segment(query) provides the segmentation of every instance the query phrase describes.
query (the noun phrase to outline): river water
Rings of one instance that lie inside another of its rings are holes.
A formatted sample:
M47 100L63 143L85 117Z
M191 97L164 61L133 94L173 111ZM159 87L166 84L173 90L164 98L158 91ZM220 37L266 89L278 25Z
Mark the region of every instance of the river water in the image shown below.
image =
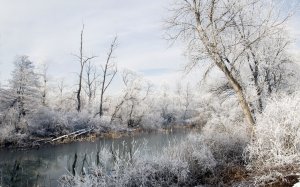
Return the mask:
M142 155L149 156L152 154L158 153L165 147L182 141L190 131L186 129L178 129L173 131L163 132L142 133L135 135L122 137L117 139L105 138L100 138L92 142L76 142L68 144L63 144L52 146L47 146L37 149L21 151L22 150L4 150L0 151L0 187L4 187L8 186L19 187L26 186L30 187L39 186L52 187L59 186L58 178L65 174L80 173L83 167L86 168L96 163L97 161L97 153L104 147L111 149L117 149L125 144L129 147L133 146L142 148ZM76 167L73 169L75 158L76 160Z

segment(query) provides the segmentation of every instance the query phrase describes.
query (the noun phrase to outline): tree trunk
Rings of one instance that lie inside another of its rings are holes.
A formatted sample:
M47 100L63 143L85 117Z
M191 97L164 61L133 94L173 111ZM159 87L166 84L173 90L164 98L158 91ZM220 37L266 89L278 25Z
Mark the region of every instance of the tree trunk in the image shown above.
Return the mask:
M81 95L82 81L82 75L83 67L81 67L81 71L79 77L79 85L77 93L77 111L80 112L81 110Z
M202 27L202 23L200 17L200 13L196 8L194 13L197 25L197 30L199 37L201 40L207 52L210 56L213 61L223 73L224 73L230 84L236 93L241 107L245 117L250 127L250 131L253 132L253 130L255 123L254 119L251 112L250 108L243 92L243 90L241 86L238 82L234 77L227 67L226 64L223 59L218 50L217 45L218 43L216 39L217 35L215 34L214 33L214 29L213 28L212 34L214 35L213 40L210 40L207 34L203 28ZM195 0L194 1L194 7L197 7L196 2Z
M99 116L102 117L103 115L103 90L101 93L100 103L99 112Z
M105 66L103 69L103 78L101 88L100 102L99 111L99 116L102 117L103 115L103 104L104 94L106 91L106 90L111 83L113 79L117 72L117 70L113 70L113 64L111 64L111 61L112 55L116 46L117 37L116 36L111 44L106 61Z
M258 78L259 80L259 70L258 68L259 62L256 57L256 56L253 51L252 47L250 46L249 48L251 52L252 57L254 61L254 65L252 66L249 62L249 66L254 80L254 82L256 89L258 100L258 112L261 113L263 109L263 104L261 96L262 94L262 90L259 85Z
M83 27L81 31L80 44L80 56L79 58L81 67L79 77L79 87L77 93L77 111L80 112L81 110L81 95L82 81L82 77L84 65L85 62L83 60L83 40L84 24Z
M252 131L255 124L255 122L251 112L250 108L243 92L243 90L241 86L238 82L233 76L226 66L225 63L217 63L217 64L219 67L224 73L230 84L235 91L237 95L240 105L248 123L251 127L252 128L251 131Z
M107 72L107 67L108 63L107 62L105 68L104 72L102 84L101 91L100 100L99 115L101 118L103 115L103 100L105 89L106 76Z

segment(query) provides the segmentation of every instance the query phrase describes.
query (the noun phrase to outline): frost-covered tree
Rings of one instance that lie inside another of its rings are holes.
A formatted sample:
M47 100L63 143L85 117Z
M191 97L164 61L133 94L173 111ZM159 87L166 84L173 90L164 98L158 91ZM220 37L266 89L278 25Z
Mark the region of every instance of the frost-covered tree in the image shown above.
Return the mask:
M49 83L47 82L49 82L48 71L48 66L45 64L42 65L42 70L41 74L42 82L41 88L42 94L42 104L43 106L47 106L48 90Z
M157 94L158 96L157 103L158 101L157 105L160 111L160 114L163 119L165 124L169 124L174 122L176 120L175 113L175 105L174 100L175 102L174 95L169 86L170 85L165 84L163 86L162 84L161 92ZM180 99L176 98L177 101Z
M261 41L252 47L249 47L247 55L247 60L249 63L250 75L249 88L254 87L256 93L253 100L256 111L261 114L265 106L265 101L271 94L276 92L280 90L284 90L288 91L294 83L293 77L298 68L295 66L297 66L292 60L290 56L288 55L287 50L291 42L283 35L278 35L269 37Z
M34 68L32 61L30 61L28 56L20 56L15 62L15 68L12 73L12 78L9 82L9 85L7 89L1 89L1 108L3 112L10 110L14 110L16 115L17 120L19 123L21 119L29 114L32 114L41 104L42 98L41 100L42 93L41 95L40 89L39 76L35 73Z
M112 113L111 121L118 119L123 123L126 123L128 127L134 127L139 126L147 110L146 100L151 92L152 85L146 81L140 76L133 72L129 70L124 70L122 75L123 81L125 86L123 90L119 101L114 109Z
M71 92L70 86L68 86L64 78L59 78L61 79L56 80L56 85L53 90L54 90L54 99L53 97L54 104L54 108L57 110L66 112L71 111L76 103L73 96L74 96L72 90Z
M251 49L255 49L255 53L257 53L255 46L261 41L280 33L283 23L287 19L278 13L277 9L272 1L256 0L235 0L231 1L213 0L177 0L170 10L173 14L167 21L167 29L169 39L174 40L181 39L187 43L187 52L191 62L191 67L193 67L203 60L212 64L205 74L215 67L223 73L227 80L230 87L234 90L245 117L251 130L255 122L253 114L250 107L250 102L247 97L241 74L240 67L248 63L247 58Z
M188 118L188 114L191 109L191 108L195 101L194 102L193 96L194 98L192 87L191 89L190 83L187 83L184 89L180 83L178 83L177 86L177 91L176 89L177 96L177 100L179 104L179 108L182 112L182 119L185 120Z

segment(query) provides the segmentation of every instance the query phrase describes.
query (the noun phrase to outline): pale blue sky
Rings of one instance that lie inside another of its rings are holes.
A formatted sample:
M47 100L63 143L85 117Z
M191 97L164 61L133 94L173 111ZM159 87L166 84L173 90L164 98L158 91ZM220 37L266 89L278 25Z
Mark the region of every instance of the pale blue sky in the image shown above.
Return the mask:
M152 0L150 1L132 0L41 0L0 0L0 80L3 81L10 77L13 62L17 55L29 55L31 59L37 63L47 63L49 67L49 72L54 78L63 77L70 81L75 79L74 72L78 71L79 65L71 54L78 53L79 47L80 32L83 21L85 24L85 44L84 48L87 55L97 55L96 64L104 62L107 49L114 35L118 33L119 39L119 46L116 52L116 61L120 69L125 68L131 69L138 72L154 83L161 84L165 82L172 84L179 80L183 79L182 69L187 60L182 56L184 47L178 44L169 48L168 42L162 39L163 33L163 18L166 17L166 10L171 0ZM296 39L299 35L299 13L290 23L290 29ZM291 51L298 54L299 48L296 44Z

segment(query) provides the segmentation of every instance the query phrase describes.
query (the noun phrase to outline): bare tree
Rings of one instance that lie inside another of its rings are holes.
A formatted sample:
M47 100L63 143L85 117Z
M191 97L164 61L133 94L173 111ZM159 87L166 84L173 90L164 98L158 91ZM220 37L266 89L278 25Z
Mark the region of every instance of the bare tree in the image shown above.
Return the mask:
M125 89L123 91L124 93L119 102L115 107L112 113L110 123L111 123L118 118L121 120L122 122L122 118L119 114L119 118L118 116L118 114L122 108L123 105L127 102L128 98L130 98L131 93L128 91L129 77L131 72L126 70L124 70L122 74L122 80L125 86Z
M186 120L187 118L187 113L189 109L192 102L192 96L190 84L188 83L186 86L184 94L184 112L183 119Z
M169 119L174 119L172 118L174 117L170 118L172 116L169 110L170 106L171 102L172 103L170 99L171 99L171 97L169 93L170 88L169 87L167 84L163 84L165 85L162 85L162 97L160 102L161 108L161 116L165 119L167 119L167 121L173 121ZM178 89L177 92L182 91ZM177 86L179 87L178 84Z
M143 102L146 100L149 95L151 91L152 85L148 82L143 81L139 76L134 75L133 79L127 81L126 85L128 93L129 97L127 99L127 108L129 108L128 115L127 123L128 127L134 127L139 126L143 116L144 116L144 110L142 110L138 111Z
M65 86L64 79L60 79L60 81L59 81L57 86L59 90L60 99L61 98L63 97L63 94Z
M145 81L139 76L133 72L128 70L124 70L122 74L122 79L124 84L123 95L121 99L114 109L111 119L111 123L118 118L121 122L126 122L129 128L130 127L135 127L139 125L145 113L145 110L141 109L141 107L150 94L152 86L149 82Z
M48 85L48 76L47 72L48 70L48 66L45 64L43 64L42 67L42 75L41 73L42 79L42 105L45 106L47 105L46 101L47 97Z
M117 68L115 63L112 61L113 57L113 54L117 46L117 35L113 40L110 46L110 48L107 55L106 61L104 66L101 66L102 72L102 79L101 86L100 99L99 112L95 114L98 115L101 117L103 116L103 109L104 95L106 92L108 87L109 87L117 72Z
M179 81L177 84L176 92L178 97L176 98L178 105L179 103L179 108L183 109L183 112L182 119L185 120L187 119L187 115L191 105L193 101L193 95L191 89L190 83L187 83L185 87L184 89Z
M86 76L84 80L86 85L84 88L85 91L88 97L88 103L91 104L92 99L95 98L95 95L97 87L96 82L99 76L98 74L97 76L97 70L95 66L93 65L91 61L89 61L86 67Z
M59 93L59 105L62 106L63 102L64 91L66 87L66 86L65 82L63 78L61 78L58 83L57 86Z
M173 40L182 39L187 43L188 49L188 54L192 62L191 67L192 67L202 60L207 60L212 62L212 66L207 70L210 71L214 66L223 72L233 90L234 90L249 126L252 130L255 121L247 100L239 69L240 65L246 62L245 58L248 50L252 46L263 39L278 32L278 28L285 19L281 20L279 16L276 16L276 12L274 6L269 6L268 1L258 0L234 0L230 1L214 0L177 0L171 10L174 15L167 20L167 29L169 39ZM247 35L240 34L242 26L242 33L247 33Z
M96 57L97 56L86 57L84 56L83 51L83 40L84 28L84 24L82 27L80 38L80 51L79 55L74 55L79 59L80 67L79 78L78 89L76 93L77 102L77 106L76 109L79 113L81 110L81 96L82 84L83 74L84 68L87 62L92 59Z

